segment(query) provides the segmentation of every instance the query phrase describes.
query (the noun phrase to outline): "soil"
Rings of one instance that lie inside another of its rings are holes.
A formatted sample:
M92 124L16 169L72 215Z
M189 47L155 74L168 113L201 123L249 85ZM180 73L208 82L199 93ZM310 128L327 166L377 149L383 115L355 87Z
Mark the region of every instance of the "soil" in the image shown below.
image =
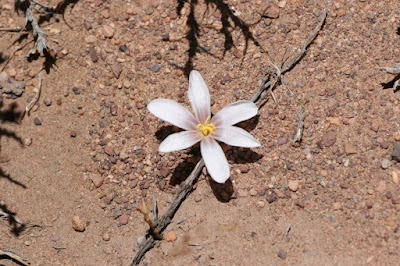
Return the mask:
M231 168L231 179L224 185L215 184L204 169L193 191L183 203L164 234L164 238L141 261L145 265L397 265L400 257L400 166L392 155L400 138L399 95L391 87L397 77L379 69L392 66L400 60L400 2L396 0L374 1L324 1L308 0L258 1L234 0L174 1L170 0L130 1L93 0L51 1L42 2L49 7L59 6L56 16L34 13L53 51L51 56L28 54L34 46L32 33L2 31L0 46L0 84L15 84L16 91L4 92L1 104L0 200L2 212L7 212L23 222L24 227L3 216L0 221L0 249L10 251L36 265L129 265L138 249L138 242L149 227L136 207L146 198L156 197L160 214L166 210L181 181L187 177L200 158L198 146L182 151L162 155L157 149L162 139L179 129L157 119L147 111L146 105L155 98L169 98L189 107L187 95L188 75L191 69L199 70L210 89L213 113L235 100L249 99L257 90L271 62L278 66L294 57L318 23L325 8L328 14L326 23L299 63L283 76L283 82L274 89L275 102L271 96L261 107L258 116L240 125L252 133L262 144L260 148L246 149L224 146ZM14 0L1 0L0 28L22 27L25 22L24 12L14 12ZM305 115L303 138L300 143L292 142L301 110ZM34 98L40 75L42 81L39 102L21 120L23 109ZM0 256L0 265L17 265L12 261ZM17 81L26 83L22 95Z

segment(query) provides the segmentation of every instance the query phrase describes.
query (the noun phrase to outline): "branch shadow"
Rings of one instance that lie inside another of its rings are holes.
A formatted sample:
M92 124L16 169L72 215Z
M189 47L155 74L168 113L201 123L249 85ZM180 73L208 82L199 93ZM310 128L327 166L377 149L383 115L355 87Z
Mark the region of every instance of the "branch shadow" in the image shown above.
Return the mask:
M18 122L24 114L24 111L18 108L16 103L14 102L7 106L6 107L2 98L0 98L0 125L6 123L18 123ZM2 137L10 138L16 140L19 144L23 146L23 142L21 138L13 132L9 130L0 127L0 141ZM14 179L1 168L0 169L0 179L4 178L13 183L25 189L28 188L24 184ZM0 147L0 153L1 151L1 145Z
M381 83L381 85L383 88L384 89L394 89L394 93L395 92L400 89L399 87L395 88L394 88L396 81L400 80L400 74L397 75L390 81L386 83Z
M249 26L233 12L229 5L222 0L204 0L207 6L207 10L214 8L218 10L221 14L221 21L222 27L218 32L223 35L225 39L223 56L225 56L226 52L230 50L235 46L233 41L232 32L235 28L239 28L245 39L245 48L243 52L242 62L247 51L250 40L257 46L262 47L254 37L250 30ZM178 4L176 11L179 15L182 9L187 2L189 5L189 12L186 24L188 28L188 31L185 37L189 43L189 47L187 51L188 59L183 67L176 66L183 70L184 74L188 77L192 69L193 71L193 61L198 51L205 52L199 44L199 40L200 26L195 17L196 4L197 6L199 0L177 0ZM229 22L232 21L233 25Z
M1 203L0 204L0 210L6 214L10 225L12 229L11 230L12 233L16 236L18 236L25 230L26 226L25 224L19 222L17 218L16 217L16 213L8 209L8 208L5 204Z

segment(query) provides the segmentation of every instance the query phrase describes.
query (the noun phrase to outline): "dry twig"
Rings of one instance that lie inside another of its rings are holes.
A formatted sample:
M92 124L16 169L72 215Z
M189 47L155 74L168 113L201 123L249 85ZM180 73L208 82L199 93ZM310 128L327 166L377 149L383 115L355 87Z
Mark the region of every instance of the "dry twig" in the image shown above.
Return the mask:
M146 221L149 225L152 224L148 233L140 244L139 249L130 265L138 265L147 251L154 247L158 240L154 238L155 233L161 234L165 228L169 225L178 209L188 195L192 191L194 183L196 182L201 171L204 166L204 161L200 160L186 180L182 182L169 207L165 214L160 219L151 221L150 223ZM324 11L321 21L310 36L303 45L301 51L297 54L294 57L284 69L280 70L276 65L272 65L279 70L271 71L271 67L268 68L267 72L264 76L258 91L257 90L256 94L250 99L259 106L262 100L267 96L266 91L269 87L272 91L273 88L281 78L283 74L293 68L294 66L301 58L305 53L307 48L314 39L318 33L325 21L327 13ZM145 219L150 217L149 210L145 211Z
M25 110L29 117L29 112L38 101L40 96L41 91L42 81L41 75L39 72L39 82L38 87L35 87L33 91L35 94L35 95L31 102L26 106Z
M27 259L19 257L19 256L13 253L8 251L4 251L0 249L0 256L5 256L12 259L25 266L29 266L31 264L26 262L24 261L27 261Z
M293 140L295 142L301 142L302 137L303 133L304 127L305 114L301 106L299 108L299 117L297 119L297 126L296 133Z

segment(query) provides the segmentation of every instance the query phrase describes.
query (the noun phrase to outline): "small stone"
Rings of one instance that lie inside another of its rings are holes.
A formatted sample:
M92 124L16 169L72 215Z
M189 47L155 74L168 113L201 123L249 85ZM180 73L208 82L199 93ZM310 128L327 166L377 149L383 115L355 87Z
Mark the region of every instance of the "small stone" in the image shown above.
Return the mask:
M265 202L263 201L259 201L255 204L257 204L257 207L264 208L265 204Z
M392 155L392 159L398 161L396 162L400 162L400 141L395 141L393 147Z
M32 143L32 138L30 137L26 138L24 140L24 145L26 146L30 146Z
M114 35L115 30L110 26L108 25L104 25L102 29L102 34L103 32L104 37L108 38L112 38Z
M327 117L326 120L332 125L340 126L341 124L340 119L336 117Z
M121 215L118 220L121 225L125 225L128 224L129 219L129 215L125 213Z
M137 240L137 245L141 245L146 239L146 237L142 235L143 236L138 237Z
M111 68L112 71L114 75L118 80L121 74L123 69L121 65L117 63L118 64L114 64Z
M80 91L78 87L73 87L73 89L72 89L75 94L76 95L80 95L81 92Z
M238 190L238 196L241 197L247 197L248 195L248 191L247 190L239 189Z
M156 64L149 67L149 68L152 72L156 72L155 73L159 71L161 67L159 64Z
M261 16L270 18L275 19L279 17L280 9L279 11L279 6L274 3L268 2L261 6L259 13L261 14Z
M0 73L0 83L4 83L7 82L7 81L9 77L9 75L7 74L8 73L4 71Z
M285 251L280 250L277 254L277 256L283 260L286 259L287 255L287 252Z
M291 180L290 182L289 180L288 186L291 191L296 192L298 190L299 186L299 181L297 180Z
M131 86L131 84L129 80L127 79L126 78L123 82L123 84L124 88L129 89Z
M358 152L357 145L356 147L353 143L349 142L345 142L344 145L344 150L347 155L355 154Z
M266 198L268 202L268 203L272 203L276 201L277 200L277 196L276 193L272 192L273 193L269 193Z
M46 106L50 106L52 103L51 99L47 98L44 99L44 103Z
M110 238L110 234L106 232L106 234L105 232L102 236L102 239L105 241L109 241L111 237Z
M38 126L42 125L42 123L40 119L36 118L34 118L34 123L37 127Z
M397 171L393 171L392 174L392 180L394 184L399 184L399 179Z
M278 145L283 145L287 143L287 138L285 137L279 137L277 141Z
M381 181L382 182L379 182L377 186L376 185L375 190L379 193L383 193L385 192L387 188L385 183Z
M249 192L251 196L256 196L258 194L256 189L252 188L252 190L251 188Z
M374 121L371 125L371 129L376 132L378 132L379 128L380 128L380 124L379 121Z
M169 242L173 242L177 240L177 236L175 232L173 231L169 231L166 236L166 240Z
M336 135L334 131L329 131L323 135L322 140L324 146L327 147L334 145L336 141Z
M86 43L91 44L95 43L97 39L96 36L92 35L89 35L85 37L85 39Z
M243 173L248 173L249 171L249 166L247 165L242 165L240 168L240 172Z
M93 63L94 61L94 63L98 61L98 58L97 53L93 46L92 45L89 49L89 54L92 61Z
M74 138L77 136L77 132L74 130L73 129L70 133L70 135L73 139Z
M80 217L78 215L74 215L72 219L72 226L75 231L77 231L81 232L85 231L86 226L85 225L82 221Z
M335 211L336 210L340 210L342 206L340 202L334 202L332 205L332 209Z
M392 164L392 163L391 161L387 159L383 159L381 163L381 167L384 169L385 169L389 168Z
M92 181L96 188L100 187L103 183L104 182L104 178L98 174L92 173L89 178Z

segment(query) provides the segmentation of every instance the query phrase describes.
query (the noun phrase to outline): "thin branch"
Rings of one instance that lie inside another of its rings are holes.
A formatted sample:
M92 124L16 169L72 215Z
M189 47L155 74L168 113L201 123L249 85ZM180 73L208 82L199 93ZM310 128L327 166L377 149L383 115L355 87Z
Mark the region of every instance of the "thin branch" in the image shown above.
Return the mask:
M38 74L39 78L39 83L37 88L34 88L33 92L35 93L35 96L30 103L26 106L25 110L29 117L30 113L30 111L33 107L38 101L40 96L41 91L42 83L41 73Z
M24 262L27 261L27 259L19 257L19 256L13 253L8 251L4 251L0 249L0 256L5 256L10 258L25 266L29 266L31 264Z
M186 180L182 182L169 207L163 216L159 219L150 222L156 227L154 228L150 227L149 233L145 236L145 240L139 245L139 249L130 265L138 265L146 252L153 248L159 240L154 237L155 233L161 234L170 223L182 203L192 190L195 183L196 182L201 171L204 166L204 161L200 160ZM276 69L272 71L271 64L268 68L267 72L264 76L260 86L258 90L251 100L259 106L262 100L267 96L266 89L270 88L272 92L273 88L281 78L284 73L289 71L301 58L305 53L307 48L314 39L324 23L326 18L326 11L324 11L322 19L318 25L314 30L311 36L307 39L299 53L295 55L293 59L289 63L282 71L276 65L272 64L272 66Z
M302 137L304 129L304 126L305 114L301 106L299 108L299 113L300 113L298 118L297 119L297 128L296 133L293 140L295 142L301 142Z

